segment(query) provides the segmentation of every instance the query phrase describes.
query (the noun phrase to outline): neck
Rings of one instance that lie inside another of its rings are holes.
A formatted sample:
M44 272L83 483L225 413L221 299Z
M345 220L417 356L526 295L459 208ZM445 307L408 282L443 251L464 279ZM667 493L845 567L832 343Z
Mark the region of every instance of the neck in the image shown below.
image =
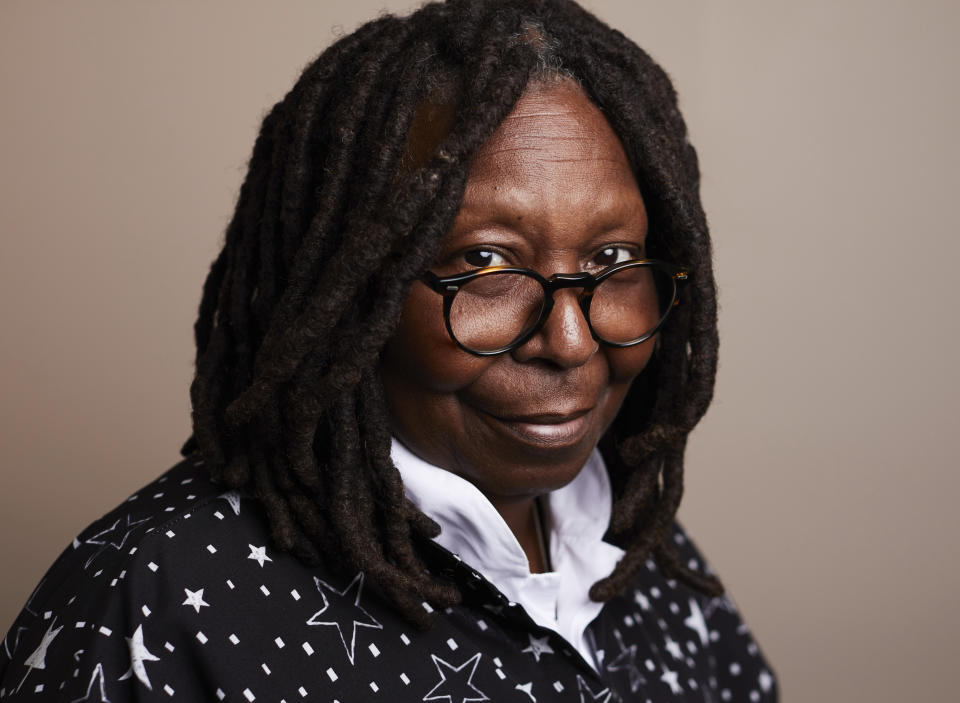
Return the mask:
M537 528L537 513L536 498L528 497L517 499L493 499L488 497L518 541L528 560L531 573L544 573L549 570L549 566L546 562L546 551L549 547L547 540L547 527L543 524L543 544Z

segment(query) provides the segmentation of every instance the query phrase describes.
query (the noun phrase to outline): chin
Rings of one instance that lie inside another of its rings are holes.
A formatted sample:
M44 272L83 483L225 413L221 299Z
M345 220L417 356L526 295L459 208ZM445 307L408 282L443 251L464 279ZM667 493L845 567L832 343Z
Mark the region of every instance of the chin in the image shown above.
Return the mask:
M596 444L530 449L513 448L505 454L494 450L494 446L486 445L487 451L481 451L474 461L460 465L456 473L472 483L488 497L519 498L539 496L566 486L578 476Z

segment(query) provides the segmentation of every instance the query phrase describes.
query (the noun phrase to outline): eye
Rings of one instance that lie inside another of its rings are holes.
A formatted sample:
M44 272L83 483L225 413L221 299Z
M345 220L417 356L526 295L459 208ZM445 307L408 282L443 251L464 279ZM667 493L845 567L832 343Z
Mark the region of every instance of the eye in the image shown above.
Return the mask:
M471 266L481 268L493 266L498 266L507 264L506 259L500 254L495 251L488 249L474 249L463 254L463 260Z
M621 245L612 245L603 248L595 254L588 264L588 268L605 268L634 259L641 258L641 253L639 248L635 246Z

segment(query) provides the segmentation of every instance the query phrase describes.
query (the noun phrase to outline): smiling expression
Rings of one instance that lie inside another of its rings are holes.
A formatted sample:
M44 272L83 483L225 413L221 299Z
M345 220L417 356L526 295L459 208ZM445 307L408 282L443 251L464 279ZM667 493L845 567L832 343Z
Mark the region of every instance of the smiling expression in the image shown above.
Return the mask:
M654 339L623 350L602 346L593 339L578 304L579 288L557 291L554 308L544 327L522 346L494 357L477 357L458 348L445 331L441 296L417 281L405 301L399 327L383 351L380 369L395 435L415 454L474 483L495 506L536 496L565 485L575 477L615 417L632 382L649 361ZM638 186L620 141L596 105L574 83L553 83L530 87L472 162L461 207L431 270L442 276L500 264L530 268L547 277L555 272L598 271L616 262L643 257L648 218Z

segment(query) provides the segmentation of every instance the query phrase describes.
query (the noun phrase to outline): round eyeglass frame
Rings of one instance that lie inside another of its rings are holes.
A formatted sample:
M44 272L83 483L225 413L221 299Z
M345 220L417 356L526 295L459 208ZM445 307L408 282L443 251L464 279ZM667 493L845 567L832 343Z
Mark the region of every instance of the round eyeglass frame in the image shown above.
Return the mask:
M679 289L688 281L691 274L690 269L660 260L652 259L634 259L608 267L596 275L588 272L556 273L547 278L530 269L505 266L491 266L447 277L441 277L429 271L422 275L420 280L443 297L443 310L446 329L452 341L461 349L471 354L483 357L499 355L523 345L541 329L549 317L554 305L554 294L561 289L579 287L583 289L577 299L593 339L599 343L616 348L625 348L639 344L649 339L657 333L668 317L671 309L679 304ZM489 351L474 350L461 343L454 334L450 320L450 313L454 298L464 285L477 278L499 273L510 273L524 275L534 279L540 284L544 292L544 303L539 317L529 330L504 347ZM594 290L607 278L623 270L638 267L649 267L658 269L668 275L672 285L670 299L666 304L666 311L656 325L644 335L626 342L610 342L599 337L592 324L589 311Z

